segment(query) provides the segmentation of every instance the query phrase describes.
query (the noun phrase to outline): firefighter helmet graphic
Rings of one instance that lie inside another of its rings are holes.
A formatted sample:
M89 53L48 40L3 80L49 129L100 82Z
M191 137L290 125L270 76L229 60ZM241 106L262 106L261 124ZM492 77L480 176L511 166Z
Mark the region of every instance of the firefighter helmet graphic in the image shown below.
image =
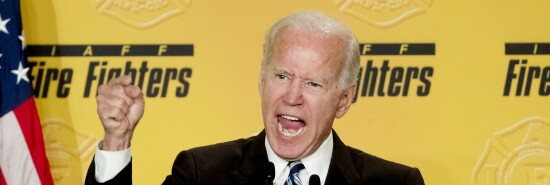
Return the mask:
M41 121L44 134L44 139L46 151L51 168L52 176L55 184L81 184L85 175L82 171L82 166L90 165L87 163L83 164L83 162L91 159L95 151L95 144L99 139L94 137L90 134L87 134L73 129L72 125L61 119L55 118L50 118Z
M146 28L151 27L171 17L179 14L185 11L190 6L191 0L96 0L98 9L100 12L113 17L129 25L139 28Z
M547 119L539 117L529 117L508 128L494 134L488 141L480 159L476 165L472 174L472 180L474 185L514 185L518 184L527 185L550 185L550 125Z
M349 14L378 27L387 27L392 26L408 18L419 14L427 10L431 4L431 0L332 0L338 7L341 12Z

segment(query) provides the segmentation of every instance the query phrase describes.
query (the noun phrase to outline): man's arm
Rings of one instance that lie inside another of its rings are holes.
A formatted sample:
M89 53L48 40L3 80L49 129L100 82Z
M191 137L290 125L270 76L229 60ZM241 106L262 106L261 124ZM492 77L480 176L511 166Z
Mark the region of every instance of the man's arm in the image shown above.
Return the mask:
M103 126L105 133L103 143L103 150L108 151L118 151L123 150L129 147L135 129L144 112L144 100L143 95L138 87L132 85L132 80L128 75L110 80L106 85L101 85L98 89L98 96L96 97L97 107L97 111Z
M101 183L97 182L95 175L95 170L96 172L95 165L95 160L93 160L88 170L85 181L84 185L117 185L128 184L132 184L132 165L131 160L128 165L122 169L123 170L119 172L116 177L103 183Z
M96 153L87 173L85 184L98 184L98 182L105 182L105 184L131 184L131 160L130 143L135 129L144 112L144 100L143 95L138 87L132 85L132 80L128 75L110 80L107 84L101 85L98 89L98 94L96 98L98 114L104 129L104 137L103 141L99 143Z

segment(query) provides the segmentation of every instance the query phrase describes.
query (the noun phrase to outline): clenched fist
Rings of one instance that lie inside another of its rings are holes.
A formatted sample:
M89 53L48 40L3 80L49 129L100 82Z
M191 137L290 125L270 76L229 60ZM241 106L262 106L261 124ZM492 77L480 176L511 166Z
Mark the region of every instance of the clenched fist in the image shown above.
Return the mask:
M116 151L128 148L130 145L134 130L142 116L144 112L144 98L142 92L138 87L131 85L132 79L128 76L123 76L110 80L107 84L101 85L98 89L98 94L96 98L97 104L97 111L103 125L105 134L102 149L108 151Z

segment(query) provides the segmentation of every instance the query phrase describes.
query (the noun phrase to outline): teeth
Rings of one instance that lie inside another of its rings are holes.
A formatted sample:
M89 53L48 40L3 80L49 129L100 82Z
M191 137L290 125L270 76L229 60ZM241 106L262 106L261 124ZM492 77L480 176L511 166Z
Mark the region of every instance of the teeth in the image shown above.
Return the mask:
M294 121L300 120L298 118L290 116L282 116L283 118Z
M303 127L297 130L289 129L284 129L281 124L278 124L278 129L284 136L289 138L298 136L298 135L302 134L305 129L305 127Z

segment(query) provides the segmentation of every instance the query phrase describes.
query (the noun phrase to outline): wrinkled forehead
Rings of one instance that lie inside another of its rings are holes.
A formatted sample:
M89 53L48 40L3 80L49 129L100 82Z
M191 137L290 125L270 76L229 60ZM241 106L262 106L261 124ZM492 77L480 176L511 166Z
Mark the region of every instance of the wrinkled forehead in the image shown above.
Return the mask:
M327 59L327 62L335 62L339 66L343 65L346 59L346 41L341 37L337 35L329 34L318 32L313 32L296 30L289 28L284 28L279 32L275 38L273 50L273 56L282 54L292 52L291 50L295 48L306 48L314 52L318 52L315 54L320 55L320 58Z
M346 60L344 50L345 41L338 36L319 33L300 31L286 29L281 31L275 39L271 64L271 67L280 64L278 60L293 61L297 63L291 64L295 66L302 66L303 72L308 71L311 73L329 73L327 75L331 77L338 76L341 72L343 64Z
M303 30L291 27L284 27L279 30L275 36L274 41L275 39L275 44L281 43L279 42L284 41L295 39L300 40L311 38L315 38L319 40L327 41L327 44L331 44L328 46L333 49L340 49L345 47L346 43L343 35L339 35L334 33L330 33L324 32L320 30Z

